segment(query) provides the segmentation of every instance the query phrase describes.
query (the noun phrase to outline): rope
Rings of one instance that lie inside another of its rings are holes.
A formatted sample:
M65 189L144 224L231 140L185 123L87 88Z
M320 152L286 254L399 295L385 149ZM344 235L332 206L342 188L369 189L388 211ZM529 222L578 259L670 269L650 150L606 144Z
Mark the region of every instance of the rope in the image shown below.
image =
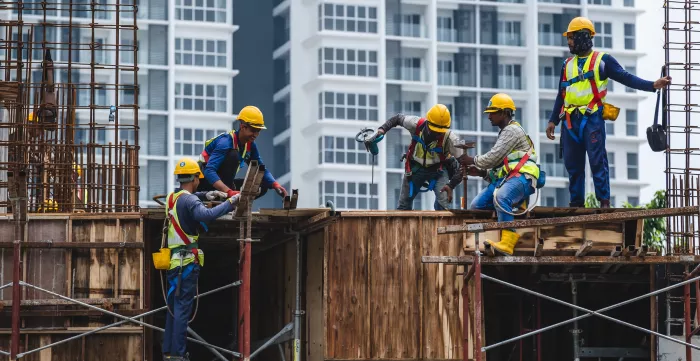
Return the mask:
M503 212L514 216L520 216L525 214L529 212L536 207L537 203L539 199L540 192L539 189L535 188L536 196L535 201L530 204L526 209L526 210L521 213L513 213L510 211L505 210L498 202L496 197L497 193L500 188L500 187L494 191L493 196L493 202L495 206Z
M165 290L165 286L163 274L167 272L163 270L160 274L161 289L165 304L168 311L173 318L175 317L173 313L169 307L167 297ZM195 309L191 319L188 322L189 325L195 318L198 310L199 300L199 295L198 280L197 278L196 287L196 296ZM168 226L169 221L167 217L164 221L164 225L162 235L161 248L165 248L165 242Z

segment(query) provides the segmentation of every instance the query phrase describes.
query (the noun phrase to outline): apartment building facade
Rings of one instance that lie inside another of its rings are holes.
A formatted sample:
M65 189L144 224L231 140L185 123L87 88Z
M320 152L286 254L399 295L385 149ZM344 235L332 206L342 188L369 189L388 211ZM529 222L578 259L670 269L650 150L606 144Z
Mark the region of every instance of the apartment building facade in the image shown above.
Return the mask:
M380 153L374 160L353 137L362 127L376 127L398 112L422 115L437 101L451 108L454 131L463 139L477 142L476 154L485 153L495 143L497 131L481 112L493 93L506 92L513 97L518 108L516 119L526 128L536 144L541 163L548 173L548 184L540 195L540 205L566 206L569 200L567 174L559 157L559 143L546 138L544 132L556 95L557 80L562 62L569 54L563 33L572 17L587 15L596 25L595 48L613 54L627 70L635 74L638 60L644 54L636 50L636 19L641 12L632 0L356 0L274 1L275 122L274 139L276 169L289 171L279 178L287 188L299 188L302 195L299 206L316 206L332 199L337 209L396 209L403 172L401 157L410 141L410 134L402 129L393 129L380 145ZM622 109L618 119L606 125L613 205L621 206L623 202L638 203L640 188L645 185L639 178L639 147L644 141L637 132L637 106L644 95L615 83L608 92L608 101ZM432 209L434 198L431 193L423 193L415 200L414 209ZM468 201L472 200L485 183L481 180L468 179ZM459 207L462 186L455 193L454 207ZM587 190L594 191L589 172ZM651 80L655 74L638 74Z

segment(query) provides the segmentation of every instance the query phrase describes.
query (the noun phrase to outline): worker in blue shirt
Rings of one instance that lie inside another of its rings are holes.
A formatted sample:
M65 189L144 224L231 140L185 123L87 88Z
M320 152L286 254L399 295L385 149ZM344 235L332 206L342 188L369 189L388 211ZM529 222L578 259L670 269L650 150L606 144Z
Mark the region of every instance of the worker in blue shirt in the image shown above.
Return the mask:
M197 190L204 191L218 190L230 197L239 193L244 179L234 179L243 160L247 165L253 160L257 161L259 166L265 166L254 141L262 129L266 129L262 113L256 106L246 106L240 112L237 119L239 123L239 130L221 134L205 142L205 146L200 156L199 163L204 175L204 179ZM259 195L255 198L263 196L269 188L275 189L278 194L283 197L287 195L287 191L276 181L269 170L265 169Z
M200 269L204 264L204 252L199 247L198 241L199 233L198 228L234 210L241 195L228 196L221 191L195 192L203 176L196 160L185 158L178 161L174 171L181 188L169 194L166 199L166 214L168 218L167 245L171 252L170 264L166 273L168 284L166 299L168 310L166 317L165 333L162 346L164 361L181 361L190 360L186 349L187 331L195 296ZM212 209L205 207L200 199L205 197L208 199L221 198L227 199Z
M546 131L547 138L554 140L554 129L562 120L566 121L561 130L561 147L563 151L564 163L569 175L570 207L584 207L585 195L585 158L587 152L593 177L596 197L603 208L610 208L609 170L606 148L605 120L616 120L619 109L605 102L609 78L631 88L644 91L653 92L670 84L671 77L663 77L653 82L641 79L625 71L615 58L609 54L592 50L595 31L593 23L588 18L576 17L570 23L567 30L563 35L567 37L570 52L575 55L565 60L561 72L559 91Z

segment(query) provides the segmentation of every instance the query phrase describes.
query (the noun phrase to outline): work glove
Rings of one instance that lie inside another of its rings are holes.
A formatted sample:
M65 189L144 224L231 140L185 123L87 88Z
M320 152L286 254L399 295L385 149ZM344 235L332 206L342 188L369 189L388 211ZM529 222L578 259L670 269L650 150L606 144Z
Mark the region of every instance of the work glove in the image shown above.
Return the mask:
M221 199L222 200L228 198L228 197L227 193L220 191L211 191L206 193L206 197L209 201L213 201L217 199Z
M276 180L272 185L271 188L273 188L277 193L279 195L284 198L288 194L285 188L280 185Z
M372 136L366 139L364 143L365 147L368 152L370 151L370 146L376 139L377 138L383 134L385 134L384 130L381 128L379 128Z
M240 192L239 191L235 191L230 189L229 190L226 194L227 197L230 198L236 195L240 194Z
M229 202L235 207L237 205L240 199L240 193L239 193L225 200Z
M453 196L453 190L449 185L445 185L441 190L441 192L447 192L448 202L452 202Z

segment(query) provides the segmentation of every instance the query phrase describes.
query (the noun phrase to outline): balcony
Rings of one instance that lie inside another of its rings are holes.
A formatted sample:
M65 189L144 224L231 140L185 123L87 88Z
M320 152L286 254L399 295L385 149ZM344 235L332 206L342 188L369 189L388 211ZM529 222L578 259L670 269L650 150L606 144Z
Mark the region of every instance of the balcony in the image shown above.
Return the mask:
M438 72L438 85L447 86L457 86L458 84L458 74L454 72Z
M580 0L538 0L539 3L545 3L564 4L579 5L581 4Z
M542 32L538 32L538 44L544 46L557 46L568 47L567 38L562 35L562 33Z
M420 82L427 81L427 76L425 76L423 68L407 67L398 67L400 68L392 67L387 68L387 75L388 79L404 81L411 81Z
M543 161L542 166L548 177L568 177L568 174L565 169L563 163L550 163L544 162Z
M558 77L550 75L539 75L539 88L542 89L557 89L559 81L558 82Z
M498 45L515 46L522 46L523 44L522 38L521 34L507 33L503 32L499 32L497 36L499 37L497 39Z
M522 79L521 77L502 75L498 75L498 89L512 89L519 90L523 89Z
M420 24L415 24L400 22L391 22L387 24L387 35L418 38L426 38L426 29L424 25Z
M445 42L457 42L457 30L455 29L443 28L438 28L437 33L437 35L438 41Z

